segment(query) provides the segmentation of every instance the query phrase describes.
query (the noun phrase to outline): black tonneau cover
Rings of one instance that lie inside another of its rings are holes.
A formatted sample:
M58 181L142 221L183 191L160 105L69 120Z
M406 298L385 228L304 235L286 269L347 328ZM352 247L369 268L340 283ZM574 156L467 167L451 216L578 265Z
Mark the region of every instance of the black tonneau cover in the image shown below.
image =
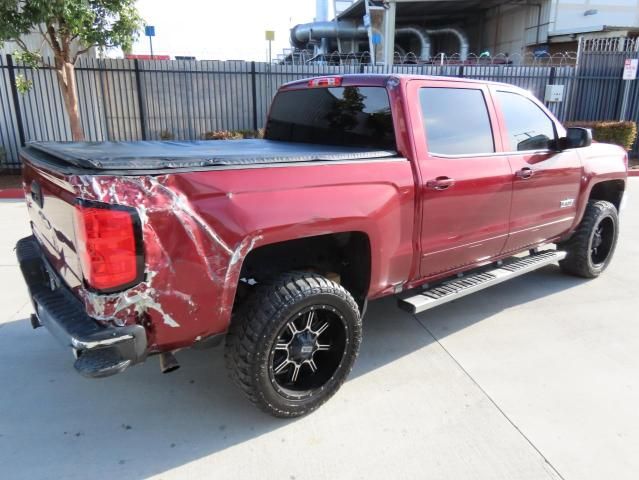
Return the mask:
M166 168L181 168L232 165L245 165L301 162L350 160L395 157L398 152L357 147L349 147L296 143L257 139L240 140L188 141L146 141L124 142L30 142L27 146L53 156L57 159L76 167L101 170L154 170Z

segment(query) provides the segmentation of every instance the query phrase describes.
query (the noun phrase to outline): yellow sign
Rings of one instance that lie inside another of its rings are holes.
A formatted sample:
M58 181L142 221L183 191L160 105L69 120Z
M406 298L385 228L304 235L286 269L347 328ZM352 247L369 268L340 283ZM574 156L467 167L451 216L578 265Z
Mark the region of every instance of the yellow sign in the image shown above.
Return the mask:
M269 30L265 31L265 39L268 41L274 41L275 37L275 32L273 31L267 31Z

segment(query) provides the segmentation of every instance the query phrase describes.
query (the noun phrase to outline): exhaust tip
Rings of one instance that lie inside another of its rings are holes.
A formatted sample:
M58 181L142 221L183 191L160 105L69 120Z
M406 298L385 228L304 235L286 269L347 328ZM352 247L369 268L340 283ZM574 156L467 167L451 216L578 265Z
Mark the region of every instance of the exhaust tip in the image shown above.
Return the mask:
M30 322L33 329L36 329L42 326L42 325L36 314L31 314L30 318Z
M165 374L172 372L180 368L180 366L175 356L172 352L164 352L160 354L160 368L162 373Z

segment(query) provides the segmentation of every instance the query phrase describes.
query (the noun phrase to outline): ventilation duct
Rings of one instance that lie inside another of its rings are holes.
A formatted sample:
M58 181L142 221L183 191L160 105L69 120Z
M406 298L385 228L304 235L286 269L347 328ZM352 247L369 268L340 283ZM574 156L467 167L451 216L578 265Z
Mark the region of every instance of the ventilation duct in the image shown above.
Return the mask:
M349 21L318 21L309 23L297 25L291 29L290 43L294 48L303 49L312 41L320 41L322 53L328 53L328 40L342 39L347 40L366 40L368 36L367 29L362 25L358 25ZM459 41L459 53L461 61L467 61L469 50L469 44L467 36L462 30L452 27L433 29L423 29L416 27L401 27L396 29L396 35L414 35L419 39L421 50L419 57L423 62L431 59L431 48L430 35L449 34L456 36Z
M461 61L466 61L468 57L469 49L469 44L468 39L465 33L457 28L451 27L444 27L446 28L432 29L426 29L425 32L427 35L446 34L450 34L454 35L458 38L459 42L459 53Z
M419 41L420 45L420 50L419 59L423 61L428 61L431 56L431 45L430 40L428 36L424 30L417 27L402 27L396 29L395 36L404 35L413 35L417 37Z
M321 21L297 25L291 29L291 35L290 39L291 45L297 48L302 49L313 40L332 39L337 39L339 38L351 40L356 39L365 39L368 37L367 30L363 25L355 25L354 23L346 21L339 22L333 21Z

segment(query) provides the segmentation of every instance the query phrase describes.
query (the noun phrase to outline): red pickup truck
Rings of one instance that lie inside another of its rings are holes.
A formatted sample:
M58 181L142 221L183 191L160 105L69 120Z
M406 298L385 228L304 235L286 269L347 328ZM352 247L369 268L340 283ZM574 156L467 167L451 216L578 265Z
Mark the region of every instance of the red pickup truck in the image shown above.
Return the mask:
M112 375L157 354L164 372L178 368L174 353L185 347L207 347L224 342L229 372L251 401L273 415L291 417L311 412L336 392L350 371L359 349L367 300L396 294L401 307L417 313L557 261L566 273L589 278L598 276L610 262L618 237L618 214L626 185L627 155L619 146L592 143L589 130L563 127L543 105L527 92L509 85L452 78L385 75L347 75L297 81L281 86L272 104L263 139L196 142L31 143L22 152L25 192L33 235L19 241L16 252L36 310L31 319L34 328L43 325L74 352L76 369L88 378Z

